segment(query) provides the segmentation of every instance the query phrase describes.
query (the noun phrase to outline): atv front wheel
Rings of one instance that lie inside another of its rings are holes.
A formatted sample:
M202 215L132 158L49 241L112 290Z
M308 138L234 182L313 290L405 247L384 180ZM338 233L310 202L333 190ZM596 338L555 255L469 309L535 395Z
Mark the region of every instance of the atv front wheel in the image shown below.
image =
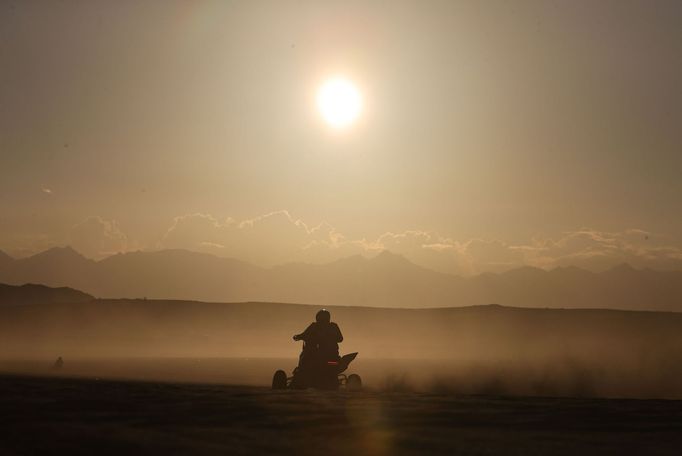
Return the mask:
M286 389L287 385L287 377L286 373L282 370L277 370L273 376L272 385L272 390L277 390Z

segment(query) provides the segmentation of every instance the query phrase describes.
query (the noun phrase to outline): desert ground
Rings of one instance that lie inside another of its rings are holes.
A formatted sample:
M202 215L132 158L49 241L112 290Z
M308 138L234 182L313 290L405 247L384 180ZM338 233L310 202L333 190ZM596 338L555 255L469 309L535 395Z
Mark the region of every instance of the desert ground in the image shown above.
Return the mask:
M364 374L366 387L361 393L314 391L272 391L268 385L274 368L282 367L290 371L296 359L183 359L79 361L67 359L61 371L51 371L48 362L34 361L0 362L0 455L35 454L451 454L679 454L682 450L682 400L570 397L563 390L563 397L510 395L500 386L489 382L465 391L442 383L417 382L413 364L411 374L398 374L401 361L364 360L348 370Z
M267 387L168 382L107 380L94 378L42 377L2 374L0 378L0 454L330 454L679 454L682 449L682 401L575 398L508 397L489 395L461 395L432 392L390 392L372 389L359 393L307 391L272 391Z
M346 373L362 375L363 392L272 391L269 386L275 369L293 370L301 346L290 337L304 327L318 307L270 303L214 303L142 300L94 300L85 302L35 302L0 305L0 454L345 454L682 454L681 314L670 312L528 309L490 306L444 309L392 309L341 307L331 309L346 335L340 353L360 352ZM64 357L61 369L52 369L57 357Z

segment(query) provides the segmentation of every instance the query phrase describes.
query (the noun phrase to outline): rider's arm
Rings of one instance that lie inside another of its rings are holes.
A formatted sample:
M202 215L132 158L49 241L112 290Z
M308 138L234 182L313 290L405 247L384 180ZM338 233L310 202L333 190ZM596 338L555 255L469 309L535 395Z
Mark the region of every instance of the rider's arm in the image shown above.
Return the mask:
M334 327L336 331L336 343L341 342L343 341L343 337L341 332L340 329L337 324L333 323Z
M310 337L311 331L312 326L313 328L314 323L311 323L306 329L303 333L295 335L293 336L294 340L306 340Z

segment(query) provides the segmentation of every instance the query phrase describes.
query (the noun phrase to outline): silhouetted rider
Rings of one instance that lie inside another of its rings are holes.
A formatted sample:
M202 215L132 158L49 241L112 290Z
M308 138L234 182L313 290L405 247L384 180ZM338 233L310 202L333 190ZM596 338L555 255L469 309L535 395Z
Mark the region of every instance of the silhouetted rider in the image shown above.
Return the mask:
M292 336L295 341L301 340L305 341L304 349L301 355L299 363L302 367L309 359L318 355L323 359L328 360L335 360L339 359L339 350L338 343L343 341L343 337L337 324L332 322L330 314L325 308L316 313L316 321L310 324L303 333Z

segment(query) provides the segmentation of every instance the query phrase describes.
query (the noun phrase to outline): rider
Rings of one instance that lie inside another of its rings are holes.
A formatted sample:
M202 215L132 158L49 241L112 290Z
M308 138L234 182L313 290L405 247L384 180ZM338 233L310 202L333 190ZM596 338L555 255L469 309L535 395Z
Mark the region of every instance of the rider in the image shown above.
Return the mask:
M343 341L343 337L337 324L331 321L330 311L322 309L316 313L316 321L310 324L303 333L292 336L295 341L301 340L305 341L304 349L300 356L299 365L302 367L309 359L319 355L322 359L331 360L339 360L339 350L338 343Z

